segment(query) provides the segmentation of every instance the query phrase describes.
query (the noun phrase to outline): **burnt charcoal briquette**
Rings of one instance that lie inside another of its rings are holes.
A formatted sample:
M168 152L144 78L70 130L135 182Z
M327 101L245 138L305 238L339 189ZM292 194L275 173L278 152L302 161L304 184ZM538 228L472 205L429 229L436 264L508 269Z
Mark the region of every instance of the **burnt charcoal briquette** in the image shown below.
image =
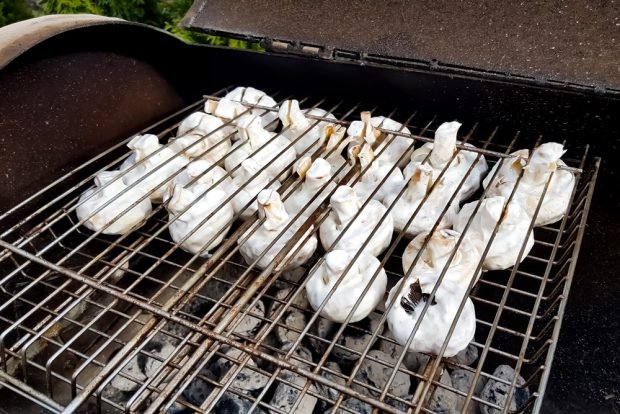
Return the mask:
M191 414L192 411L188 408L176 402L175 402L166 410L166 414Z
M345 382L346 382L344 377L340 375L334 374L335 373L341 374L342 372L338 364L331 361L325 362L324 368L334 372L334 373L328 371L324 369L321 370L321 376L333 382L344 386ZM321 395L325 397L335 401L341 393L333 388L321 383L317 383L317 387Z
M389 399L388 398L387 403L393 407L404 413L411 407L411 405L401 401L393 399ZM409 402L413 401L413 395L409 395L403 398L403 399Z
M281 275L274 285L277 287L285 288L289 288L293 284L299 284L306 272L306 268L302 267L292 269L283 271Z
M273 317L280 309L286 303L293 298L291 305L288 309L294 309L298 308L303 310L309 308L309 303L306 294L305 289L297 293L296 294L295 289L291 288L284 288L286 289L281 289L276 293L275 297L279 301L274 301L271 307L270 312L270 316Z
M372 410L372 406L359 400L352 398L348 398L343 401L341 405L351 410L349 412L339 408L336 412L338 414L350 414L351 411L358 414L371 414Z
M463 369L452 370L451 377L453 387L465 393L468 393L473 381L474 373ZM483 377L479 376L474 392L473 396L479 396L484 386L485 382ZM471 400L466 413L470 414L474 414L479 412L478 402L474 400ZM457 396L457 409L461 412L466 398L462 396Z
M123 376L119 373L114 377L110 383L110 388L114 389L109 392L113 394L115 389L121 392L131 391L139 387L139 383ZM146 377L143 371L138 364L138 358L134 357L123 367L122 372L136 379L137 381L142 382L146 380Z
M338 339L337 343L346 349L338 347L334 347L332 353L338 358L349 360L354 360L359 359L359 354L346 350L350 349L360 353L369 345L372 335L368 332L373 332L378 331L378 334L381 334L383 330L383 325L380 326L381 315L373 312L367 317L358 322L348 325Z
M213 411L214 414L267 414L259 406L250 411L253 402L239 397L231 393L225 393L216 404Z
M123 392L131 391L135 389L143 382L147 379L155 375L160 367L162 362L141 352L135 356L123 367L122 372L136 379L138 382L117 374L110 383L110 387ZM166 342L161 342L152 340L141 350L147 352L163 360L167 359L174 350L174 346Z
M150 352L159 359L148 357L145 363L144 368L144 373L148 379L155 376L163 363L162 361L166 360L174 351L175 347L168 343L163 343L160 348L159 346ZM139 354L138 357L144 356L145 355Z
M502 407L506 406L510 385L493 379L489 379L483 389L480 397L484 400ZM523 406L529 398L530 394L527 387L523 388L525 381L521 376L517 376L516 387L512 394L512 397L509 406L510 411L514 411ZM493 373L493 376L509 382L512 382L516 374L513 368L507 365L499 365ZM491 407L480 403L482 414L498 414L502 411Z
M310 332L314 335L324 339L329 340L334 329L338 325L324 318L319 316L313 323ZM316 338L307 337L309 343L312 350L318 354L322 354L326 347L327 343Z
M278 326L275 330L275 335L281 344L291 343L296 341L301 334L295 330L301 331L305 328L307 321L305 316L300 309L304 309L308 308L309 304L304 290L296 294L292 288L278 290L275 296L279 301L274 301L269 312L270 317L273 318L278 314L285 303L292 299L291 305L286 310L280 321L284 326ZM289 327L294 329L287 329Z
M341 374L341 369L337 363L329 361L324 364L324 369L321 370L321 376L331 381L344 386L346 380L340 375L336 375L335 373ZM341 393L333 388L321 383L316 383L319 394L335 402ZM323 400L318 400L319 412L328 412L331 404ZM335 372L333 373L326 370L326 369Z
M299 337L306 325L306 319L304 314L297 310L291 310L284 315L284 318L281 319L281 323L287 327L279 326L276 329L276 336L281 344L294 343Z
M468 366L472 366L477 359L479 354L478 349L475 345L469 344L466 348L457 353L455 356L448 358L448 361L457 363Z
M232 383L232 387L242 392L247 393L262 389L267 383L270 378L254 369L258 366L254 360L250 358L236 375ZM221 380L229 370L237 368L237 363L233 360L238 360L244 355L242 351L234 348L229 348L224 352L227 357L222 357L216 360L211 366L211 370L216 377Z
M277 387L275 392L270 402L272 406L287 413L304 414L312 414L317 402L317 398L308 393L317 391L315 386L311 385L301 398L301 400L295 408L294 407L300 397L301 391L294 387L284 383L280 383ZM285 371L280 375L280 379L293 383L302 388L306 385L307 380L301 376L291 372Z
M434 391L429 408L433 411L437 413L447 414L458 413L457 407L458 401L458 395L455 393L438 385ZM439 382L449 387L453 386L450 375L447 370L444 370L441 375Z
M389 355L379 350L370 350L368 355L362 362L358 371L355 376L356 380L363 384L368 384L382 391L395 368L396 360ZM399 371L395 376L389 387L389 393L394 396L401 397L408 396L411 383L409 375ZM361 393L367 395L379 396L379 392L359 384L353 383L352 388ZM373 357L379 361L371 360L368 356ZM377 361L385 362L384 364Z
M281 381L277 387L273 396L270 402L271 405L286 413L293 413L293 408L300 396L300 390ZM290 358L291 363L307 370L311 369L312 356L309 350L302 346L300 346L295 349L294 353L297 358ZM294 412L296 414L311 414L317 403L317 398L305 392ZM283 380L292 383L302 388L306 385L307 379L295 373L284 370L279 377ZM282 351L287 352L292 348L290 344L282 347ZM312 384L307 391L317 392L317 388Z
M194 405L199 406L206 400L213 390L213 386L203 379L202 380L201 376L214 380L214 376L209 369L203 368L200 373L200 376L196 376L184 390L182 394L184 399L188 402Z
M258 300L249 312L244 316L234 329L233 332L238 335L248 337L252 336L256 332L260 326L262 322L260 318L265 318L265 306L262 300ZM256 315L256 317L251 315Z
M407 369L413 372L417 372L421 367L426 365L430 359L427 355L417 352L409 351L405 356L402 363ZM404 348L400 345L392 341L382 339L378 341L378 349L393 357L394 359L398 359ZM394 339L392 334L388 329L382 334L387 338Z

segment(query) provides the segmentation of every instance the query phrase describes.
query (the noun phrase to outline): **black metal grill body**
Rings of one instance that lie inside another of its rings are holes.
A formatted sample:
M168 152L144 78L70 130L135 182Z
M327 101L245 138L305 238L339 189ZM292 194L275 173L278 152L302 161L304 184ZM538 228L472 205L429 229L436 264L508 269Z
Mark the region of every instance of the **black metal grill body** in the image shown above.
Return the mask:
M476 125L473 141L481 147L487 141L495 151L505 152L519 130L519 147L551 140L566 141L575 157L580 158L589 144L590 154L601 155L618 129L612 117L619 106L617 98L546 86L527 85L509 80L484 79L484 74L473 71L438 73L419 67L388 67L384 65L325 62L297 57L271 55L183 45L140 26L122 26L88 28L62 35L32 49L0 72L0 87L7 92L2 109L10 140L9 149L44 153L45 143L53 142L64 143L51 150L70 154L61 158L52 157L27 175L22 160L5 158L10 168L20 170L25 179L8 184L20 192L8 191L5 209L107 148L126 139L131 133L170 112L198 99L203 92L212 93L233 84L246 84L265 89L280 96L306 97L313 105L324 98L323 107L340 106L342 116L356 109L377 107L377 113L389 113L397 108L395 119L404 120L415 112L421 123L413 122L423 137L423 127L436 117L445 120L457 118L469 126ZM134 70L139 75L148 72L163 82L148 86L146 96L139 96L128 108L143 115L132 117L114 110L115 101L109 96L124 96L123 87L140 85L144 77L125 77L122 70L111 75L112 91L91 87L109 69L94 62L105 62L129 68L134 61L146 66ZM583 163L585 174L577 188L572 220L566 223L565 243L557 258L557 274L567 271L571 261L571 243L580 243L581 217L586 215L593 160ZM565 293L571 280L557 279L540 268L529 272L536 282L516 288L527 298L528 289L539 290L541 279L547 283L549 307L555 313ZM529 375L535 388L546 379L546 369L535 370L550 347L555 347L555 322L541 324L539 330L554 339L531 356L534 361ZM41 113L38 104L71 95L67 88L79 98L62 105L52 105L44 114L67 120L63 128L51 127L31 115ZM104 130L88 120L66 117L78 107L110 111L105 123L112 126ZM65 280L95 291L108 299L122 302L129 308L131 301L81 279L78 272ZM2 226L14 225L17 220L50 199L46 194L10 216ZM49 70L60 62L65 62L66 78L57 78L50 90L41 87L51 80ZM77 255L97 260L97 271L105 272L108 258L97 257L101 249L90 252L84 247ZM498 333L498 350L511 343L510 330L519 333L518 317L513 316L503 341ZM481 287L480 301L488 301L494 287L500 287L509 281L501 278ZM64 191L85 177L77 173L55 187L53 192ZM37 235L36 242L47 243L58 236L52 228ZM179 114L154 127L153 132L163 132L181 118ZM63 251L79 245L80 237L73 236L55 254L61 259ZM165 305L152 296L154 307L146 309L156 316L171 317L160 311ZM75 82L75 77L87 67L94 70L83 81ZM592 223L605 228L600 219L609 208L604 206ZM145 263L156 259L158 248L146 255ZM93 145L81 147L84 134L88 134ZM188 345L189 349L198 349L205 337L201 339ZM191 275L200 268L190 266L181 270ZM165 241L155 238L153 244L165 249ZM210 339L226 343L227 338L207 335ZM33 79L32 84L15 83L16 79ZM551 233L547 248L558 244ZM160 94L163 83L169 90L169 94ZM38 172L41 176L32 183L32 176ZM488 306L500 300L501 296L489 301ZM129 243L121 251L132 252ZM155 278L150 282L157 285L163 282ZM120 319L130 319L131 315L121 314ZM214 327L205 319L204 328ZM36 252L38 248L35 241L30 247ZM579 158L571 165L582 166ZM178 261L171 260L168 266L174 267ZM177 62L189 62L180 69ZM44 371L45 367L36 367L32 371ZM174 360L171 367L182 369ZM23 231L38 231L24 226ZM92 163L92 169L104 162ZM46 136L43 141L32 137ZM529 408L537 401L532 398ZM281 368L294 369L287 364ZM187 327L196 330L197 324Z

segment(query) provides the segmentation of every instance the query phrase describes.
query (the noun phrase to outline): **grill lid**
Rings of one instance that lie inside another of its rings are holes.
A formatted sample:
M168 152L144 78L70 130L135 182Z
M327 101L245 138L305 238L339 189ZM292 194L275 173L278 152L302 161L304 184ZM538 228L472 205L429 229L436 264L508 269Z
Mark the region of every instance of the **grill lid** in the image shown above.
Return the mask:
M620 27L615 19L620 13L620 5L609 2L591 2L580 0L550 7L548 2L438 2L434 0L424 0L408 3L402 0L351 2L347 0L282 1L264 0L196 0L182 22L182 26L195 30L261 41L268 50L312 55L323 58L398 64L422 63L426 66L451 68L457 70L481 69L489 74L513 75L530 78L542 83L550 79L566 83L599 87L599 91L606 89L620 89L620 72L616 64L620 59Z

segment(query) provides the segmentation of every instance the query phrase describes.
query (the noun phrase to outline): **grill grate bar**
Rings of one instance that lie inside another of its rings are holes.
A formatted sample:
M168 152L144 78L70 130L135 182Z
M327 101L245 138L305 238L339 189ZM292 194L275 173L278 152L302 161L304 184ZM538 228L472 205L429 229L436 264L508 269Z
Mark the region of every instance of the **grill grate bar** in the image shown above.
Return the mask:
M0 216L0 288L9 296L0 306L0 382L52 411L73 412L90 399L101 413L105 406L117 411L152 413L180 406L193 412L213 411L218 400L234 395L267 412L298 412L309 397L328 411L356 412L343 403L353 397L378 412L401 413L395 402L407 412L433 412L428 404L437 392L452 392L464 401L465 406L474 403L504 412L508 410L475 395L473 384L466 392L440 382L439 373L456 368L465 369L477 378L493 379L509 387L509 398L518 387L538 387L518 411L540 404L587 216L598 164L586 164L587 151L566 169L581 177L574 189L572 207L560 223L537 228L535 247L522 263L509 271L485 273L475 288L472 280L469 296L476 304L477 339L471 344L482 352L474 368L443 357L443 350L416 371L405 366L406 351L399 351L394 364L370 353L379 343L397 344L381 329L393 302L374 312L379 326L364 327L347 323L334 327L329 335L320 335L315 328L323 320L318 311L298 305L310 276L317 270L309 265L300 269L298 280L282 268L301 247L295 245L326 219L331 209L325 201L335 192L334 183L357 183L369 169L343 163L337 174L305 206L313 214L290 214L299 229L265 270L239 261L239 244L251 236L263 221L256 215L238 226L209 257L184 252L164 234L170 222L162 206L154 208L145 226L129 235L114 237L84 230L74 214L81 192L87 188L99 168L107 169L118 165L127 156L123 141L63 176ZM509 162L511 149L532 146L525 138L475 124L463 138L451 160L462 150L497 163ZM411 140L411 147L431 141L438 117L416 112L374 110L405 121L399 131L378 126L388 142L402 136ZM349 126L360 104L306 96L301 102L314 108L332 101L330 112L340 112L337 121L309 114L310 126L278 153L283 154L322 120ZM379 258L391 282L410 274L418 259L404 272L399 269L405 231L395 234L386 254ZM174 131L183 117L200 107L207 99L219 100L229 88L214 93L144 130L164 140ZM238 390L234 378L247 370L266 377L267 385L252 396ZM356 375L368 361L389 370L385 384L367 384ZM524 386L492 376L494 366L500 362L508 363L527 380ZM200 402L190 402L184 392L199 379L211 385L213 392ZM294 405L285 410L270 400L276 388L284 386L296 391ZM392 394L391 385L399 373L412 379L413 398ZM202 371L223 357L233 365L221 378L206 377ZM120 399L106 392L119 379L137 384L132 393ZM137 357L157 364L145 378L126 370ZM283 180L278 190L285 201L303 182L294 175ZM345 352L354 357L345 372L339 374L328 365ZM292 333L294 340L286 350L272 340L281 330ZM171 341L171 351L162 356L150 347L164 338ZM353 333L368 338L360 349L348 347L345 341ZM250 317L261 327L249 335L236 330ZM288 323L287 315L294 310L307 320L302 329ZM395 164L370 196L361 202L364 207L396 168ZM296 353L312 345L312 360L306 361ZM323 146L311 155L312 159L331 155ZM355 259L379 228L375 228L355 254ZM473 166L450 197L454 200ZM249 109L279 110L258 105L245 105ZM199 315L192 310L196 303L206 307ZM333 390L329 397L320 392L319 385ZM75 361L68 370L60 366L67 359ZM17 220L12 220L26 210L34 211ZM467 295L461 300L457 318L464 306ZM230 349L241 352L232 358L227 353ZM22 381L13 378L21 367ZM194 231L216 214L209 214ZM393 209L403 190L381 220ZM260 304L266 309L258 313L253 309ZM413 340L419 321L408 341ZM229 202L240 189L223 202Z

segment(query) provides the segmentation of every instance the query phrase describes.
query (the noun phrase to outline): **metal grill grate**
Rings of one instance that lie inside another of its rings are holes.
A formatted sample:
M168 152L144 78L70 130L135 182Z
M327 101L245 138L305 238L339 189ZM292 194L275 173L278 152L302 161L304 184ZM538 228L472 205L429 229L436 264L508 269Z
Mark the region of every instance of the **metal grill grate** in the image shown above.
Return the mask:
M212 412L217 407L242 401L257 412L433 412L433 401L439 398L457 398L463 410L475 403L489 412L538 410L548 374L586 220L599 162L587 160L587 149L568 147L568 154L582 157L566 161L578 178L568 212L560 222L536 229L536 246L522 263L506 271L487 271L469 293L476 309L477 325L473 347L480 357L470 366L459 360L428 355L411 364L409 357L384 330L385 309L377 309L366 322L331 325L303 302L304 289L313 265L321 260L319 252L307 265L293 271L279 270L298 240L309 237L310 225L317 227L326 218L329 208L326 201L307 220L299 211L294 220L305 223L266 270L245 263L238 253L238 240L260 220L256 215L244 222L237 221L227 238L207 259L184 252L168 238L168 217L162 205L156 206L145 225L127 236L109 236L84 229L74 213L80 194L90 187L96 171L115 168L128 155L124 141L59 179L0 217L0 384L53 412L73 412L90 404L99 412ZM526 137L497 128L486 130L476 123L459 139L479 148L458 147L484 155L489 163L503 163L514 149L534 147L541 137ZM440 117L375 107L373 111L404 121L412 134L378 128L392 139L396 136L410 137L412 146L431 141ZM506 384L509 397L528 388L532 393L515 407L502 407L479 396L475 391L478 378ZM392 286L403 276L400 256L408 241L403 233L395 234L388 251L379 257ZM321 106L333 112L344 126L357 117L361 105L308 97L300 101L307 107ZM142 132L156 133L165 142L184 116L201 108L204 99ZM472 385L465 391L441 380L441 373L458 369L474 374ZM386 371L386 381L380 388L361 380L360 371L369 364ZM492 372L500 364L510 365L525 382L495 377ZM356 182L365 171L345 163L340 169L345 182ZM289 176L278 190L284 199L302 183L297 176ZM410 396L393 395L392 384L407 377ZM284 409L274 404L275 393L286 393L293 404ZM262 385L249 393L238 385L248 376ZM374 349L394 349L395 361L377 357ZM227 91L223 90L205 98L217 100ZM328 183L319 197L329 200ZM328 156L321 147L312 158ZM291 342L285 347L277 336L284 336ZM220 375L213 375L214 367L221 367ZM129 389L119 393L119 384ZM308 116L317 123L323 118ZM301 324L287 318L301 318Z

